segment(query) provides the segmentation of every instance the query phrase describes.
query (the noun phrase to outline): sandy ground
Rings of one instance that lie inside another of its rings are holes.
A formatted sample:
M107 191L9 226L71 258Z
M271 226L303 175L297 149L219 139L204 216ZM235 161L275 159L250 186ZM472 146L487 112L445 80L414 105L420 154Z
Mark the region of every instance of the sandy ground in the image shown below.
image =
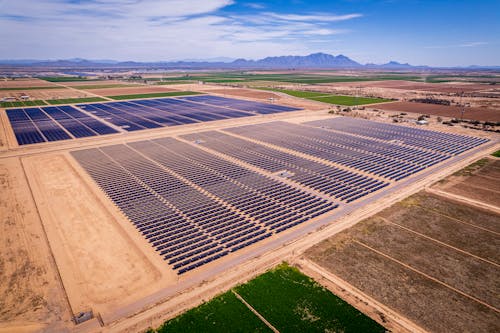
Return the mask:
M47 155L23 159L27 171L29 180L38 204L39 210L72 308L75 313L91 308L96 312L104 313L120 304L133 301L135 295L147 293L162 277L162 273L146 258L104 205L100 202L62 155ZM161 282L172 281L173 273L164 272L163 276L171 276ZM37 168L41 164L45 168Z
M96 95L107 96L123 95L136 94L142 94L155 93L168 92L177 91L169 87L159 86L149 87L151 86L141 86L139 87L131 87L113 88L93 89L89 90Z
M81 81L63 82L59 83L69 87L77 86L85 86L104 85L110 85L123 84L123 85L128 84L122 81L114 80L98 80L94 81L90 80L91 81Z
M16 88L31 87L52 86L56 86L52 83L44 80L38 79L33 79L35 78L31 79L27 79L5 80L0 80L0 88Z
M281 100L280 96L271 92L262 91L246 89L230 88L222 88L218 89L209 89L204 92L210 93L214 93L226 95L231 96L243 97L247 97L257 99L270 100L268 99Z
M10 90L0 91L0 97L16 97L19 101L21 96L26 95L30 97L30 100L44 100L55 99L78 98L89 97L94 96L86 92L73 89L68 89L63 88L59 89L50 89L28 90Z
M37 210L26 181L21 164L18 158L0 159L0 332L14 332L21 331L26 332L56 329L59 324L70 324L70 315L63 291L58 279L54 263L51 260L50 251L47 244Z
M394 102L390 103L385 103L374 105L377 109L394 111L418 113L421 114L428 114L438 116L456 118L461 118L461 108L456 106L450 106L410 102ZM500 110L496 110L480 108L466 108L463 117L465 119L483 121L500 122Z
M450 83L429 83L398 80L386 80L384 81L371 81L349 82L329 83L324 85L343 87L368 87L385 88L407 90L416 90L449 93L474 92L474 91L489 90L495 87L487 84Z

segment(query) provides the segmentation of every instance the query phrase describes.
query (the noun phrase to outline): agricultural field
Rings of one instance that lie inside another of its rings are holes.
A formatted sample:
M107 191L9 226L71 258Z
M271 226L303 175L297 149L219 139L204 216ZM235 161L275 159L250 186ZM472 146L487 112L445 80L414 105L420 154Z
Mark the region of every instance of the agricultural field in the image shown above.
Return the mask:
M135 99L148 98L167 97L180 96L191 95L195 95L202 94L198 92L186 91L180 91L178 92L168 92L160 93L138 94L125 95L105 96L107 97L116 100L122 100Z
M0 102L0 107L4 108L15 107L32 106L47 105L47 103L45 101L41 100L32 100L28 101L20 101L4 102Z
M97 84L77 85L71 86L72 88L86 90L101 89L120 88L137 87L140 85L134 84L130 84L113 83L109 84Z
M94 102L106 101L106 99L98 97L87 97L85 98L72 98L62 99L50 100L46 100L47 103L52 105L67 104L81 103Z
M435 188L445 192L460 196L468 199L475 200L491 205L498 206L499 204L500 183L497 181L500 177L500 160L497 159L485 158L458 172L436 184Z
M310 278L302 274L298 269L284 263L262 275L219 296L214 299L167 322L156 331L159 332L263 332L272 331L237 297L239 296L246 302L277 330L283 332L385 332L385 328L366 316Z
M267 89L266 89L267 90L285 93L295 97L304 98L325 103L342 105L349 106L369 104L389 102L390 100L386 99L376 98L349 96L334 95L321 92L302 91L294 90Z
M434 104L411 102L393 102L376 105L378 109L393 111L408 112L420 114L424 114L461 119L462 115L462 108L457 106L438 105ZM463 119L467 119L479 121L500 122L500 110L472 107L467 107L463 115Z
M53 82L55 83L64 82L89 81L100 81L100 79L89 79L85 77L67 76L56 76L52 77L39 77L39 79L44 80L48 82Z
M497 249L500 245L498 213L468 205L434 193L419 192L342 232L310 248L306 253L306 257L358 290L429 331L436 332L456 332L460 331L489 332L498 331L500 303L497 296L500 291L496 278L499 274L498 265L500 261ZM498 186L498 177L493 181Z

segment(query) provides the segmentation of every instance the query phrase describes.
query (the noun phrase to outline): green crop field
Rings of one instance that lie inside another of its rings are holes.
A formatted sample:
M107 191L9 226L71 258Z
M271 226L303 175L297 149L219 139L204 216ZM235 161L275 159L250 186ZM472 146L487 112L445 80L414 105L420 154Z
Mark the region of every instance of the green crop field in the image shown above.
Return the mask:
M230 291L229 291L196 308L190 310L178 317L167 322L156 331L160 333L175 332L212 332L216 333L223 332L273 332L256 316Z
M492 156L496 157L500 157L500 150L497 151L492 154Z
M75 77L77 76L69 77L63 76L59 77L55 76L57 77L37 77L40 79L50 82L67 82L86 81L100 81L100 79L89 79L82 77Z
M4 102L0 102L0 107L4 108L13 107L33 106L46 105L48 104L45 101L41 100L34 100L32 101L22 101Z
M106 101L105 99L98 97L88 97L86 98L72 98L64 99L46 100L50 105L66 104L84 103L91 102L97 102Z
M379 98L357 97L352 96L332 95L327 93L321 92L300 91L296 90L283 90L279 89L261 88L265 90L280 92L285 93L292 96L318 101L326 103L344 105L348 106L361 105L367 104L388 102L392 100Z
M326 103L344 105L349 106L369 104L378 103L390 102L391 100L387 99L377 98L357 97L349 96L333 95L328 96L312 98L310 99Z
M198 92L186 91L180 91L178 92L172 92L158 93L140 94L124 95L110 96L106 96L108 97L115 100L138 99L145 98L166 97L180 96L189 95L195 95L202 94Z
M342 300L295 268L284 263L247 283L232 289L237 293L273 326L280 332L369 332L374 333L386 331L383 327ZM156 332L261 332L270 330L246 306L229 291L198 307L188 311L162 325Z

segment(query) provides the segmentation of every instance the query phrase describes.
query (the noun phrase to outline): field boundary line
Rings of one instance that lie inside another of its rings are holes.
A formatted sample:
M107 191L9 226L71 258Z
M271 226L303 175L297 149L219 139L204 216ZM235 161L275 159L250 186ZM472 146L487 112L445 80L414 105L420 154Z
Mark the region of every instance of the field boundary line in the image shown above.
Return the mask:
M428 188L427 191L434 194L447 198L451 198L469 205L489 210L498 213L500 213L500 208L492 205L488 204L469 198L459 195L450 193L445 191Z
M427 278L448 288L454 291L459 294L479 303L496 312L500 314L500 310L493 306L485 302L454 287L415 268L411 267L411 266L388 255L376 249L369 246L358 240L353 240L353 242L358 244L386 258L399 264L404 267L413 271Z
M269 322L258 312L248 303L233 289L231 289L232 293L251 311L264 323L274 332L277 333L281 333Z
M377 216L386 222L393 225L397 226L409 232L413 233L417 235L435 242L439 244L450 248L457 251L488 263L497 267L500 267L500 265L496 263L473 254L466 251L453 246L438 240L426 235L391 221L383 217L379 216Z
M409 332L427 333L428 331L412 321L404 315L378 301L361 290L352 285L310 259L304 257L300 257L294 262L299 265L301 272L306 268L318 274L323 278L329 281L361 301L366 302L369 306L383 314L388 318L389 318L395 323ZM347 302L347 300L339 296L338 297ZM358 308L354 304L350 303L353 307ZM320 284L324 286L320 281L316 281ZM306 271L306 275L310 276ZM333 291L329 290L335 294Z
M436 214L447 218L457 222L460 223L476 228L492 233L496 235L500 235L500 233L497 232L468 222L463 221L454 217L442 213L436 210L424 207L425 206L419 205L417 203L417 206L423 209L431 212Z

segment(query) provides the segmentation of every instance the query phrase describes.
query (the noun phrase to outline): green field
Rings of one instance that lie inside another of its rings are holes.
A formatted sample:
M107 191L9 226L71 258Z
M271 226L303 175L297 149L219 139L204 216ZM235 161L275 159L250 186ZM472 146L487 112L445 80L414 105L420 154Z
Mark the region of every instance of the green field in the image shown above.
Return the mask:
M497 151L492 154L492 156L496 157L500 157L500 150Z
M310 99L326 103L343 105L348 106L360 105L378 103L390 102L391 100L387 99L377 98L357 97L349 96L333 95L328 96L313 98Z
M175 332L212 332L216 333L223 332L273 332L256 316L230 291L229 291L196 308L192 309L177 317L167 322L156 331L160 333Z
M97 102L106 101L105 99L98 97L89 97L85 98L74 98L62 99L50 100L46 100L50 105L66 104L84 103L91 102Z
M238 286L233 290L237 293L280 332L368 332L372 333L385 332L383 327L342 300L295 268L284 263L243 285ZM229 291L198 307L188 311L162 325L157 331L162 333L171 332L261 332L270 330L248 308Z
M361 105L367 104L388 102L392 100L379 98L357 97L352 96L332 95L327 93L321 92L300 91L296 90L285 90L265 88L263 90L275 91L285 93L292 96L318 101L326 103L342 105L348 106Z
M140 86L136 84L97 84L95 85L86 85L76 86L72 86L72 88L84 90L98 89L111 88L133 87L135 87Z
M86 79L88 78L74 76L70 77L63 76L59 77L58 76L54 77L37 77L40 79L50 82L67 82L86 81L100 81L100 79Z
M0 91L13 90L17 90L15 91L22 90L30 90L49 89L65 89L64 87L58 86L34 86L30 87L24 87L6 88L0 88Z
M0 107L4 108L13 107L33 106L43 105L47 105L47 103L42 100L36 100L32 101L22 101L4 102L0 102Z
M145 98L166 97L180 96L189 95L195 95L202 94L198 92L186 91L181 91L179 92L170 92L160 93L138 94L125 95L109 96L106 97L116 100L138 99Z

